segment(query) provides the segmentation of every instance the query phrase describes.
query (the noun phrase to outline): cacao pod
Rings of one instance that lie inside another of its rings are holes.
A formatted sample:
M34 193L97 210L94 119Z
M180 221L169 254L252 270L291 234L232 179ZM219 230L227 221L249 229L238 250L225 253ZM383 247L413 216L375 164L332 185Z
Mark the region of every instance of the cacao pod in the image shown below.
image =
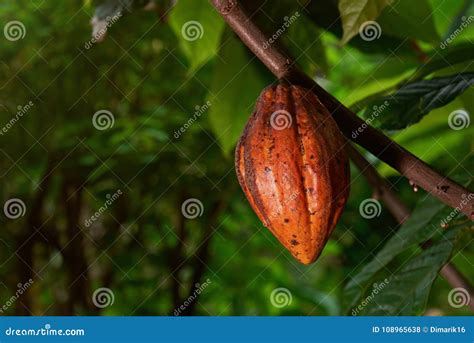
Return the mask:
M280 84L264 89L257 102L255 110L244 130L236 149L235 165L239 182L250 204L262 222L291 253L296 259L305 264L309 264L317 259L334 228L341 214L349 194L349 163L344 147L345 141L330 113L312 91L299 86Z

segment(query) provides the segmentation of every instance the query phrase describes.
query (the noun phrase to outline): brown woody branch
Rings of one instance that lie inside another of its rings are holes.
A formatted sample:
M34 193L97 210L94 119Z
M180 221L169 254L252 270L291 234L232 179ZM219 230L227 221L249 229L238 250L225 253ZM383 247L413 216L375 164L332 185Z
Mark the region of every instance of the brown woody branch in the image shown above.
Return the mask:
M401 224L411 215L408 209L398 196L393 192L389 184L365 158L349 143L346 147L346 149L350 158L365 177L374 190L377 196L382 200L396 220ZM472 300L469 302L469 306L474 312L474 295L473 288L469 281L462 275L454 265L449 262L448 261L439 272L442 277L454 288L460 287L466 289L469 293ZM421 244L421 248L425 249L429 246L430 242L425 242L425 244Z
M268 38L252 20L245 11L238 0L211 0L212 4L228 24L253 53L261 60L274 75L280 79L284 79L292 83L301 85L312 90L329 110L336 121L340 129L346 137L368 150L378 158L394 168L410 180L453 208L458 208L471 218L474 200L467 196L471 192L452 180L438 173L428 165L380 132L368 125L308 76L298 69L294 62L274 44L264 48L264 42L267 46ZM463 199L470 199L466 206L461 206ZM352 135L355 131L358 135Z

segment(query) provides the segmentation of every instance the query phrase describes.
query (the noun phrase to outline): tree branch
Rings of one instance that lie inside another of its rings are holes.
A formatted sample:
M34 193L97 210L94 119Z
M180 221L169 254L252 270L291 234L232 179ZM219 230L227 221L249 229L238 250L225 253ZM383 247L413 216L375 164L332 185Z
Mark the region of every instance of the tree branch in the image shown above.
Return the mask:
M372 153L378 158L393 167L410 180L453 208L458 208L471 218L474 199L466 196L471 192L450 179L441 175L425 163L383 134L368 125L321 87L312 79L297 68L294 62L273 44L267 47L269 41L260 29L245 12L238 0L211 0L212 4L228 24L248 47L267 67L276 77L287 80L291 83L298 84L312 90L331 113L343 134ZM464 198L471 199L466 206L460 206ZM355 131L358 135L352 135Z
M408 209L398 196L393 192L387 180L380 176L376 169L349 143L346 147L346 149L350 158L365 177L376 193L384 203L395 218L401 224L411 215ZM468 291L472 300L469 303L469 307L474 311L474 297L473 288L469 281L460 273L454 265L449 262L438 272L454 289L460 287ZM431 244L430 240L420 245L422 249L426 249Z

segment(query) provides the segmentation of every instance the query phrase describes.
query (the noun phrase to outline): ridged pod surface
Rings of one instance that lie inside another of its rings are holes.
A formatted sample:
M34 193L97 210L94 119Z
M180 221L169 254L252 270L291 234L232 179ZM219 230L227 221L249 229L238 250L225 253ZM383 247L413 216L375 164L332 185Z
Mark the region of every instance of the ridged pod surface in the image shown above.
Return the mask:
M309 264L317 259L334 228L341 214L349 194L349 163L344 147L345 141L330 113L312 92L302 87L284 84L264 88L257 102L255 111L246 126L237 146L235 162L239 182L253 209L264 224L291 253L296 259L305 264Z

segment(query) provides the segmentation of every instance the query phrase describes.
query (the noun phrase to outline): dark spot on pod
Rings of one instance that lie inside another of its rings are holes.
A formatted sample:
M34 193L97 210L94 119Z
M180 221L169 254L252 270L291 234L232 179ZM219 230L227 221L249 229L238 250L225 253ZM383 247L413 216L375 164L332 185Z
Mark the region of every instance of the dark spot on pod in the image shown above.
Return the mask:
M266 166L264 170L266 171L264 172L268 172L267 173L271 171L271 168L267 167Z
M294 238L298 237L294 234L291 236Z
M310 155L310 159L314 159L314 155Z
M287 218L285 218L284 221L285 223L289 223L289 219Z
M293 240L290 241L291 244L295 246L299 244L299 242L298 241L293 239Z

